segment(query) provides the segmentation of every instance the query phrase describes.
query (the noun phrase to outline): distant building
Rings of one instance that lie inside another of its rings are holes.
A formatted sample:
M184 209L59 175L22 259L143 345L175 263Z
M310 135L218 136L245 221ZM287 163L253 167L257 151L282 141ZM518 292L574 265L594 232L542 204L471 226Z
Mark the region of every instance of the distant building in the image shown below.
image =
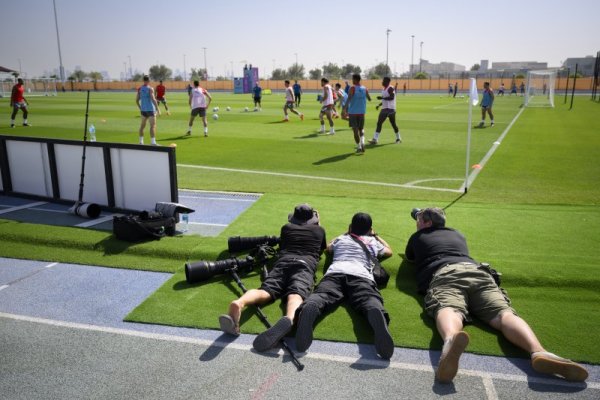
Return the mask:
M423 59L419 64L412 64L412 71L417 72L419 71L424 72L428 75L433 77L438 76L450 74L454 74L466 71L466 67L465 66L450 62L431 63L427 60Z
M492 69L497 71L502 70L535 70L548 69L548 62L523 61L512 61L510 62L493 62Z
M595 57L590 55L585 57L577 57L567 58L564 62L562 66L565 68L570 68L571 73L574 73L575 69L575 65L577 64L577 68L580 73L584 76L593 76L594 68L595 63L596 59Z
M488 70L489 68L489 60L481 60L480 65L479 71L484 72Z

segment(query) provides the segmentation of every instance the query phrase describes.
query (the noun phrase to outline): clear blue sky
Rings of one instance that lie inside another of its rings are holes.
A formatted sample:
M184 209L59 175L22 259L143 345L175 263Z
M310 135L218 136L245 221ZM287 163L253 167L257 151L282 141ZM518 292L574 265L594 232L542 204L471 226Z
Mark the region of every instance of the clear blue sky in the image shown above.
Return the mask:
M231 75L231 69L239 77L246 62L258 66L261 77L268 77L274 68L287 68L298 60L307 71L329 62L341 65L348 63L357 64L364 70L386 60L386 28L392 29L389 35L389 65L393 71L402 72L407 70L411 61L412 45L411 35L414 35L414 62L418 63L422 43L422 58L434 63L449 61L469 67L483 59L492 61L541 61L557 67L566 58L593 55L600 49L600 0L533 0L473 1L469 0L405 1L368 2L351 0L305 1L268 0L248 1L156 0L56 0L63 64L66 70L73 71L77 65L85 71L108 71L112 79L119 79L129 65L129 56L134 71L144 72L156 62L183 72L185 58L186 69L204 67L205 46L209 75ZM18 70L20 60L22 71L30 78L58 68L59 62L52 0L13 0L2 2L0 17L0 65Z

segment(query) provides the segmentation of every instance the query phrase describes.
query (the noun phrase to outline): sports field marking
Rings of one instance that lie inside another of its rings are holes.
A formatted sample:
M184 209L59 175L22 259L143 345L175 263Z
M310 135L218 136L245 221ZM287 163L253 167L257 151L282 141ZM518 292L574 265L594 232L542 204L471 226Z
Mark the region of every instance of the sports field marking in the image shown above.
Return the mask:
M7 283L1 286L0 285L0 290L6 289L7 288L14 284L18 283L35 275L36 275L41 272L45 269L48 269L53 267L58 264L58 262L54 262L49 264L48 264L41 268L39 268L25 275Z
M474 181L487 162L498 148L509 131L525 109L523 106L502 133L499 137L493 144L481 161L479 162L480 168L473 169L469 175L466 183L467 187L471 187ZM465 184L464 182L460 189L461 192L464 192Z
M40 205L47 204L47 202L33 202L35 203L31 203L19 206L12 207L2 210L0 210L0 214L10 213L11 212L29 208L35 207Z
M190 196L180 195L179 198L188 198L192 199L211 200L222 201L243 202L250 202L252 203L256 201L256 199L245 199L235 198L215 197L204 197Z
M85 227L83 228L94 226L105 222L110 221L113 219L113 215L109 215L104 217L95 219L90 221L88 221L75 225L77 227Z
M248 351L253 349L252 345L224 341L204 339L139 331L80 323L34 317L0 312L0 318L3 318L41 324L58 327L115 334L134 337L172 342L193 344L210 347L214 346L224 348ZM574 387L581 388L600 389L600 382L575 383L561 380L532 377L525 375L518 375L486 372L471 370L461 369L457 375L471 376L490 380L494 379L508 381L528 383L535 383L556 386ZM385 360L356 358L347 356L338 356L319 353L309 353L302 357L355 365L374 366L385 368L392 368L425 372L435 372L432 366L389 361ZM280 349L267 352L273 354L286 354ZM492 393L486 388L488 396L495 393L495 388ZM487 397L493 399L495 397Z
M460 193L462 190L453 189L417 186L409 184L399 184L383 182L364 181L348 179L306 175L253 170L228 168L197 165L181 164L177 164L178 167L210 170L241 173L276 176L292 178L307 179L328 181L368 185L394 187L413 189L418 189L440 191L456 193Z

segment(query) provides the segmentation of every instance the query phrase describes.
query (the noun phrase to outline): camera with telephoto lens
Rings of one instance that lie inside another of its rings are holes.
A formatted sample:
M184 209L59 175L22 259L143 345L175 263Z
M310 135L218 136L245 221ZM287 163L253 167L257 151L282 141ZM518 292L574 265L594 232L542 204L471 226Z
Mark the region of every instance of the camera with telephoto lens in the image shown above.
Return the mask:
M410 213L411 217L415 220L417 220L417 214L422 210L419 208L413 208Z
M252 250L258 247L265 245L271 247L276 246L280 241L279 237L273 236L244 237L236 236L234 237L229 237L228 242L228 250L230 254L238 253L243 252L248 250Z
M185 263L185 272L187 283L194 283L207 280L217 275L227 273L230 271L240 271L249 272L255 267L255 260L253 256L248 256L245 258L232 258L216 261L200 261L192 263Z

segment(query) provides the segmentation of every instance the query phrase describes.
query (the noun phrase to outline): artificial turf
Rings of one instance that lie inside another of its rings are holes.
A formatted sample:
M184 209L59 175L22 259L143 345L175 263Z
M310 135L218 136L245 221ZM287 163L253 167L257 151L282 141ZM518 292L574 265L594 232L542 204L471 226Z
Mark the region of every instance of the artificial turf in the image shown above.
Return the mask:
M399 97L397 118L403 137L403 144L394 145L391 127L385 124L379 147L367 147L366 155L354 155L350 129L337 119L335 136L318 135L318 103L306 93L301 110L307 115L304 122L292 115L289 123L281 123L283 95L264 96L262 112L244 112L244 106L252 107L250 96L213 93L220 117L218 121L209 120L209 138L202 138L197 120L193 136L184 137L189 110L183 93L168 93L171 115L158 118L158 139L161 144L177 143L178 178L180 188L261 192L266 194L216 238L177 237L141 244L123 244L105 232L29 224L0 220L0 255L5 256L174 272L175 276L126 318L136 321L216 329L218 315L226 311L228 302L240 294L234 282L224 275L202 284L188 285L183 274L183 262L224 257L227 236L275 235L296 203L308 201L319 210L329 239L345 231L353 213L360 210L372 213L376 230L392 245L395 255L384 263L393 279L382 293L392 317L391 329L396 345L419 348L440 347L440 341L430 319L422 314L421 297L416 294L412 266L401 259L406 241L415 228L408 214L412 206L448 206L448 224L466 234L474 258L489 262L503 273L503 282L518 312L529 322L548 349L577 360L600 363L600 354L589 334L600 329L598 306L600 281L597 274L600 215L597 207L600 196L600 149L598 104L578 96L573 111L558 102L556 109L525 109L465 195L457 191L465 174L467 99L432 95ZM80 140L83 134L84 93L66 93L54 98L31 98L30 128L0 126L0 134L54 137ZM133 93L92 93L90 120L96 125L98 141L136 143L138 120ZM318 323L314 337L332 340L368 342L372 340L365 320L342 308ZM470 165L478 163L517 114L522 98L506 97L495 100L496 127L474 130ZM494 333L478 325L466 327L473 337L468 351L490 354L523 355ZM244 315L242 332L260 332L263 325L247 311ZM273 322L282 315L279 302L264 309ZM371 104L367 116L367 138L371 138L376 116ZM260 280L256 273L244 278L247 287L258 287ZM406 188L409 183L442 190ZM281 175L258 174L240 170L271 172Z

